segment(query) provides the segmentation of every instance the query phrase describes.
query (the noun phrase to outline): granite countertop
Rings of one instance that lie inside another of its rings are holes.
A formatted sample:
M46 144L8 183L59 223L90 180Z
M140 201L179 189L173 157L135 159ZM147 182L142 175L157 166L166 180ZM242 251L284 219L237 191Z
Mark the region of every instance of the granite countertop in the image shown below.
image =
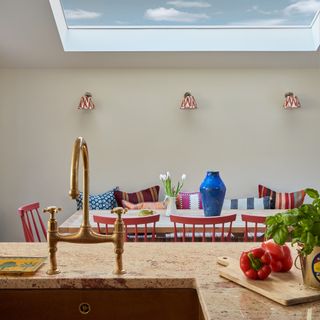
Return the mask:
M203 310L208 319L291 319L320 319L320 303L316 302L287 307L282 306L268 299L220 277L218 273L217 257L226 255L230 257L238 258L241 251L255 245L251 243L234 243L125 243L124 264L127 273L121 276L116 276L112 273L115 262L115 256L113 252L113 245L109 243L90 245L59 243L57 255L58 263L61 273L53 276L46 275L48 261L34 276L0 276L0 289L29 288L133 288L193 288L197 289ZM47 256L47 244L43 243L0 243L0 256Z

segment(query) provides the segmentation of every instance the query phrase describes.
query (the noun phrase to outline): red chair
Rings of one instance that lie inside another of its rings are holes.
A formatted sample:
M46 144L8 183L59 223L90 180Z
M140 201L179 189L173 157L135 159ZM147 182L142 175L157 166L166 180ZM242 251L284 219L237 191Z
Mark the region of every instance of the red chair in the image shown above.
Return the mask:
M207 217L181 216L175 215L170 215L170 221L174 223L174 241L177 241L179 237L178 229L177 228L177 224L182 224L182 241L185 242L188 234L186 232L186 225L188 229L192 228L192 242L195 242L196 234L196 226L202 226L202 241L205 242L207 237L206 230L209 229L210 233L209 235L212 241L216 241L216 237L218 237L223 241L231 241L232 224L236 219L236 214L232 214L230 215ZM222 231L216 232L217 228Z
M242 219L245 223L244 238L244 242L248 242L250 237L251 239L252 237L250 234L249 229L252 229L252 227L249 227L249 224L253 224L253 241L256 242L258 241L258 238L260 238L265 234L266 230L266 217L264 216L252 215L242 214L241 217ZM259 234L258 229L258 228L261 229L261 226L259 227L260 224L264 230L264 232ZM264 240L264 236L262 240L263 241Z
M43 222L38 210L40 206L38 202L22 206L18 210L18 214L20 215L25 239L26 242L35 242L35 237L40 243L43 239L47 240L47 234L46 229Z
M126 217L122 216L125 226L126 240L130 239L130 235L129 231L133 228L134 232L134 241L137 242L141 238L139 234L143 228L143 238L144 242L148 240L148 225L152 224L152 230L151 241L155 241L156 222L158 222L160 218L160 214L153 214L155 215L136 217ZM94 215L93 220L97 223L98 231L99 233L103 233L108 234L110 230L108 230L110 225L114 225L116 217L110 217ZM100 225L104 225L104 231Z

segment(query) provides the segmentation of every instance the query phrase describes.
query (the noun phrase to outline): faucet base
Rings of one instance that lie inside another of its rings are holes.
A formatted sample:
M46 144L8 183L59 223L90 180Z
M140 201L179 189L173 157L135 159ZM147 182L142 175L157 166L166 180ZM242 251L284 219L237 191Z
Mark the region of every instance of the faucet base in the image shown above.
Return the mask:
M119 271L117 270L113 271L113 274L117 275L121 275L126 273L126 270L123 269Z
M62 271L58 270L47 270L47 272L45 272L49 275L53 275L58 274Z

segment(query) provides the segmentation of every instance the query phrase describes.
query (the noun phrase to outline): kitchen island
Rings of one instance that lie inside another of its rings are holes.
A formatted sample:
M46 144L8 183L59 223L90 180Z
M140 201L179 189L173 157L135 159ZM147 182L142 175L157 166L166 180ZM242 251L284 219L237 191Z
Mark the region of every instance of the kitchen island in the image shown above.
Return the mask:
M125 243L123 258L127 273L118 277L112 273L115 262L115 256L113 252L113 245L108 243L92 245L88 244L84 245L77 244L59 243L57 255L58 263L61 273L53 276L46 275L48 260L34 276L0 276L0 289L37 289L108 288L131 289L156 288L193 288L197 291L205 319L278 319L320 319L320 302L316 302L287 307L278 304L225 279L220 277L218 271L221 266L217 265L217 257L226 256L237 258L243 250L253 247L253 243ZM0 243L0 256L47 256L47 243Z

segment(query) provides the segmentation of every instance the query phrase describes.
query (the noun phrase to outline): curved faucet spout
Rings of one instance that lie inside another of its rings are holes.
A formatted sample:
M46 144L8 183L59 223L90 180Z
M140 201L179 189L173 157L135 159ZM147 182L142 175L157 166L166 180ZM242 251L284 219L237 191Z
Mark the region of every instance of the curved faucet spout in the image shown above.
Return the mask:
M79 194L78 182L80 153L80 151L82 156L83 162L83 219L81 227L90 228L89 215L89 164L88 149L86 141L82 137L78 137L75 141L73 147L72 157L71 164L70 187L69 195L73 199L77 198Z

